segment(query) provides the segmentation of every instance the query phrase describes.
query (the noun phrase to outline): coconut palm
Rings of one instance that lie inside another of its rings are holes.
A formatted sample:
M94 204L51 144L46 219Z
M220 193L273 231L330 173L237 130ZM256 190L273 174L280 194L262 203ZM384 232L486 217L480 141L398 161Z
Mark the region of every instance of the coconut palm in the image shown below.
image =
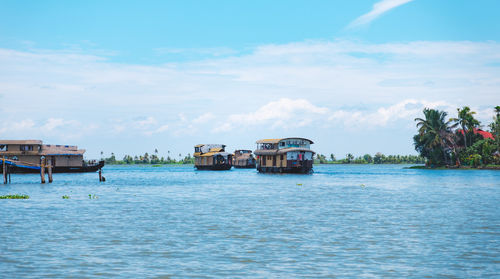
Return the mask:
M493 118L493 122L489 125L492 133L493 133L494 137L500 151L500 106L497 106L493 109L495 109L495 114L496 114Z
M464 106L462 109L458 108L457 109L458 114L458 118L451 118L450 120L461 126L463 134L464 140L464 145L467 149L468 144L467 143L467 137L468 133L474 130L474 128L478 127L480 124L480 122L474 118L474 114L476 114L476 112L472 111L471 110L468 106Z
M422 156L426 157L432 161L433 159L437 163L439 162L441 155L446 165L448 162L448 157L447 155L450 151L456 153L454 136L452 132L452 120L446 121L447 114L446 112L427 108L423 110L425 119L415 118L417 128L419 128L419 133L414 138L416 150L420 152Z

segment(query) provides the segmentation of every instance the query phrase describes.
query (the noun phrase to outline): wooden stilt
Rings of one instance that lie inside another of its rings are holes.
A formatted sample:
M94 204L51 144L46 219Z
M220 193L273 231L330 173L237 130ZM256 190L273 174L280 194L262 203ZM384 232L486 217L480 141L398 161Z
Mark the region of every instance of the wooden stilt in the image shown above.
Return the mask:
M44 160L46 159L42 159L40 167L41 182L42 184L45 183L45 162Z
M11 181L11 169L9 165L8 170L8 179L10 181L8 181L10 185Z
M102 179L102 171L103 170L99 169L99 182L100 182L104 181Z
M7 184L7 176L5 175L7 175L6 171L7 173L6 167L5 156L3 156L2 161L3 176L4 184Z
M48 167L48 175L49 183L52 183L53 179L52 178L52 161L53 160L49 159L47 169Z

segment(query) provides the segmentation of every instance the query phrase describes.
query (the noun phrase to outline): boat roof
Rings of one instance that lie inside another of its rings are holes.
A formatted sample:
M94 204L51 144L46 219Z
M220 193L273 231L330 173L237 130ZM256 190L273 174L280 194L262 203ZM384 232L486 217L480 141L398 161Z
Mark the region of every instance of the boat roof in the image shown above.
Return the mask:
M10 145L8 144L17 145L31 144L34 145L42 145L42 141L40 140L0 140L0 144L5 145Z
M312 144L315 143L312 140L304 138L298 137L286 137L288 138L272 139L263 139L259 140L256 142L257 144L262 143L277 143L283 140L292 139L299 139L309 141L311 145Z

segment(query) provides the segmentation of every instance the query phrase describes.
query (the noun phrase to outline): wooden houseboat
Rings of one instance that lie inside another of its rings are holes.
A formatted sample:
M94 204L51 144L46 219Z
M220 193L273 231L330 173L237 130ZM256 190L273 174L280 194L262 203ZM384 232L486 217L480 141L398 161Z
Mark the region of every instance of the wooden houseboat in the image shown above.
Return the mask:
M42 159L50 160L54 173L89 172L94 172L100 169L104 166L104 161L84 161L85 149L80 149L76 146L64 145L49 145L45 144L40 140L0 140L0 158L8 159L18 163L10 171L14 173L36 173L40 170L18 167L24 163L28 165L33 164L33 165L40 164Z
M232 154L225 152L225 145L221 144L199 144L195 146L195 151L194 155L195 161L195 167L199 170L227 170L231 169L232 165Z
M254 153L257 157L257 168L259 172L292 173L308 173L312 172L313 164L313 156L315 152L310 149L310 144L314 144L311 140L303 138L283 138L281 139L265 139L257 141L257 149Z
M234 161L233 166L236 168L255 168L256 166L256 161L253 155L251 150L235 150L234 157Z

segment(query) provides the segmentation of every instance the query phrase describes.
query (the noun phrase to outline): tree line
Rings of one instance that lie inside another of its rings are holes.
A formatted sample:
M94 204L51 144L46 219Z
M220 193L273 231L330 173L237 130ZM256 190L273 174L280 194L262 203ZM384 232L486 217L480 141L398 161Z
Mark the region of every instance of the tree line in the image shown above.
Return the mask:
M134 155L136 156L125 155L122 160L117 159L113 152L110 157L104 158L105 164L118 165L125 164L123 165L138 164L194 164L194 157L191 157L190 153L183 157L179 152L177 159L170 155L170 151L168 151L168 155L166 158L162 156L162 157L158 156L158 151L159 150L155 149L154 153L150 155L147 152L143 155ZM101 151L101 156L103 153Z
M485 166L496 166L500 165L500 105L494 108L495 114L491 123L487 126L485 131L481 130L482 126L480 122L475 117L476 112L472 111L469 107L465 106L457 109L457 117L451 118L447 118L447 112L434 109L427 108L423 110L424 117L415 119L418 132L413 138L415 149L419 152L421 156L426 158L428 166L432 167L447 166L453 166L457 167L464 166L474 167Z
M314 161L314 163L319 164L424 164L426 161L424 157L416 155L385 155L379 152L377 152L374 156L367 154L360 156L356 157L352 154L348 153L345 158L339 159L337 160L334 154L330 154L328 158L324 155L320 154L316 154Z

